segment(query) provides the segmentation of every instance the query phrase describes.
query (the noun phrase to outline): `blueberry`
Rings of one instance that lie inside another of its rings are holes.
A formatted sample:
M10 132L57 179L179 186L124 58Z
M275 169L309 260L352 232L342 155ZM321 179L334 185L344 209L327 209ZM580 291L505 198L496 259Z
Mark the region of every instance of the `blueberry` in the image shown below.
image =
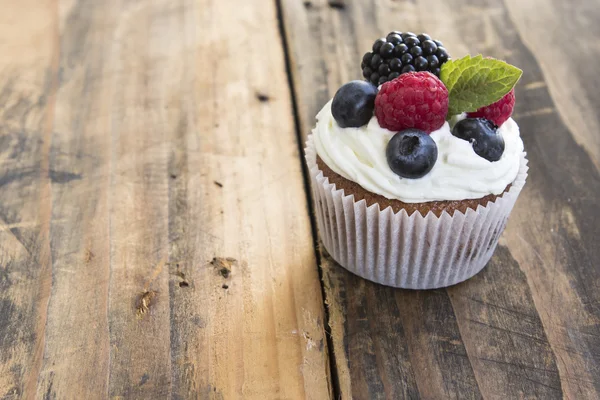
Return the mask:
M500 159L504 151L505 145L503 138L497 131L498 127L488 120L483 118L467 118L458 122L454 127L452 131L453 135L461 139L469 141L471 143L476 154L485 159L492 162Z
M382 45L379 51L379 54L384 58L390 58L394 49L394 45L391 43L386 43Z
M391 32L386 38L386 39L388 42L393 44L394 46L403 42L401 35Z
M430 69L434 69L439 67L440 64L438 59L437 56L433 55L431 55L427 57L427 61L430 68Z
M440 46L439 45L436 51L436 55L441 63L442 63L446 62L449 58L448 52L447 51L444 47Z
M402 63L400 59L398 58L393 58L389 63L390 69L393 71L400 71L402 67Z
M419 39L415 37L408 37L404 39L404 43L409 47L418 46L420 43Z
M423 33L421 34L420 34L416 37L422 42L423 42L427 40L431 40L431 37L427 34Z
M421 47L419 46L415 46L410 49L410 54L414 57L418 57L422 55L423 53L423 51Z
M407 45L403 43L402 43L400 44L399 44L394 47L393 54L396 57L400 57L404 54L408 52L409 49Z
M378 91L374 85L364 81L355 80L345 84L336 92L331 106L332 114L340 127L359 127L368 123L373 115L375 99Z
M372 48L373 52L374 53L378 53L381 47L387 42L385 38L380 38L375 41Z
M426 70L428 66L428 62L427 59L421 56L415 58L414 63L413 63L417 71L422 71Z
M417 129L411 128L397 133L392 138L388 144L386 150L386 156L388 164L393 172L402 177L413 179L420 178L427 174L433 167L437 159L438 153L437 146L433 139L425 132Z
M421 46L425 55L430 55L434 54L437 50L437 45L431 40L427 40L422 42Z

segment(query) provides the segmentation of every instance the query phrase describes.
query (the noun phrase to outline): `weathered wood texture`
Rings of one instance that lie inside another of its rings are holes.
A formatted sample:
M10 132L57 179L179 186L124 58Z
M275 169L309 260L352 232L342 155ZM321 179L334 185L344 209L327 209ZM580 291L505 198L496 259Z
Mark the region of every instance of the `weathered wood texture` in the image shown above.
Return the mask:
M283 0L283 11L301 132L305 138L314 124L315 114L343 82L360 78L360 59L375 39L392 30L427 32L443 41L456 58L468 53L481 53L506 59L526 71L517 89L515 119L519 122L530 161L530 178L514 212L496 254L485 271L470 281L445 290L418 292L391 289L367 282L343 270L322 251L321 260L332 334L337 389L343 398L550 398L600 399L600 248L595 244L600 234L598 199L600 192L600 164L598 75L594 68L600 49L592 43L600 39L598 2L458 0L372 1ZM563 38L584 34L589 41L570 46L556 46Z
M0 0L0 399L191 398L325 399L335 395L345 399L462 398L600 399L600 220L597 209L600 192L599 80L595 66L600 54L599 3L590 1L400 0L391 1L329 0L133 0ZM323 250L315 254L295 129L305 138L314 123L314 115L344 81L360 78L360 58L375 38L394 29L427 32L443 40L453 56L479 52L506 59L526 71L517 91L516 113L530 158L530 178L489 268L471 280L446 290L418 292L389 289L363 280L338 267ZM324 303L327 307L334 368L330 372ZM315 256L320 256L325 300L321 294ZM297 127L292 107L297 104Z
M221 399L328 398L331 390L323 304L313 242L275 3L270 0L243 1L232 5L219 0L89 1L5 1L0 1L0 259L0 399L205 398Z

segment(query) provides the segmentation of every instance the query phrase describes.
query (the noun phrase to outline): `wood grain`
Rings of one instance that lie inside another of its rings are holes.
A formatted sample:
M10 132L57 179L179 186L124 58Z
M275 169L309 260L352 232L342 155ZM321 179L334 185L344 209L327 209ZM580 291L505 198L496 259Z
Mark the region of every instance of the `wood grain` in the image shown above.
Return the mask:
M60 1L41 6L26 3L2 4L0 54L1 174L0 333L0 398L112 398L116 399L185 398L330 398L328 353L322 300L275 3L267 0L256 0L233 7L221 1Z
M600 117L597 111L597 106L600 102L600 85L595 70L586 66L594 63L600 51L597 39L600 35L596 22L598 18L598 2L582 0L573 1L568 4L558 1L549 1L529 0L527 8L536 9L535 13L528 12L517 0L505 0L506 10L516 32L523 43L532 53L545 79L531 83L525 88L530 90L539 89L550 92L555 107L537 110L536 113L557 113L576 141L586 152L597 168L600 169ZM552 45L565 36L582 35L589 40L577 40L570 46L561 47ZM559 29L548 29L554 25ZM544 30L543 34L539 34L540 29Z
M52 283L50 244L50 180L62 175L64 171L52 171L49 167L50 139L52 132L56 86L56 62L57 58L56 31L53 4L48 1L24 1L13 5L9 12L4 1L1 5L0 22L0 84L0 226L0 399L34 398L37 380L43 359L48 300Z
M55 114L51 140L50 163L51 170L61 171L51 188L52 223L50 227L52 263L52 290L48 308L48 320L46 326L44 358L37 384L37 398L52 398L87 397L92 392L97 399L108 393L109 356L108 301L110 259L108 193L109 175L102 172L101 166L109 164L110 136L97 134L108 129L108 120L96 116L110 114L108 103L110 86L101 73L102 58L109 56L108 43L97 51L85 52L99 43L106 42L111 27L108 23L104 29L96 29L101 20L109 21L102 13L85 13L79 6L58 8L53 11L57 19L57 44L61 54L56 75L60 80L55 101Z
M568 51L574 61L555 69L561 49L546 50L561 31L555 29L563 20L572 34L592 19L598 5L585 7L586 13L558 3L539 5L540 15L522 2L500 3L486 0L440 2L435 0L358 2L297 1L283 1L289 41L289 50L302 134L307 135L314 123L314 115L344 82L360 78L360 58L374 40L392 30L427 32L443 41L454 56L480 52L507 60L526 71L517 89L515 117L520 124L531 165L530 177L495 256L485 271L470 281L444 291L414 292L390 289L353 277L325 255L321 259L333 338L333 349L339 377L338 391L343 398L454 398L598 398L600 390L599 330L597 301L599 253L593 242L600 232L596 200L600 191L598 170L595 119L586 110L597 107L594 88L598 81L593 72L575 61L577 55L590 60L598 57L598 48L581 44ZM395 360L390 361L390 348L396 349ZM569 112L582 102L587 106ZM585 31L593 37L595 29Z
M171 96L167 115L179 129L171 130L169 165L169 215L172 337L171 346L173 365L174 394L179 398L195 398L211 391L214 398L329 398L328 360L324 334L323 306L301 177L301 165L294 131L290 93L287 84L283 53L278 36L275 4L267 1L242 2L234 10L226 3L214 0L180 12L183 29L181 54L183 58L181 88L193 88L186 97Z
M600 53L597 2L454 0L335 1L327 0L178 1L0 0L0 299L0 399L88 399L370 398L539 398L600 399L600 251L595 242L599 234L600 163L598 78L593 66ZM444 41L454 57L479 52L506 59L526 71L517 89L516 117L530 158L530 177L496 253L486 270L471 280L448 289L422 292L396 290L371 283L342 270L322 249L315 254L297 135L306 137L320 108L343 82L360 78L360 58L375 39L393 29L425 31ZM315 263L319 256L322 282Z

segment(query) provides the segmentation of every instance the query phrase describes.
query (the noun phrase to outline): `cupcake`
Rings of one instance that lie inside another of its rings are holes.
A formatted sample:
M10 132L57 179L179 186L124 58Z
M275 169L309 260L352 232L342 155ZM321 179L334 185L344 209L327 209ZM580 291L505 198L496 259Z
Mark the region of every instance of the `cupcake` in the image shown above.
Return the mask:
M361 68L366 81L353 81L343 85L317 115L317 123L307 141L306 154L321 240L328 253L343 267L364 278L384 285L414 289L426 289L450 286L472 277L486 265L492 255L527 176L527 162L518 126L511 116L515 101L514 87L522 73L519 69L499 60L477 56L451 60L442 43L424 34L394 32L374 43L372 51L364 55Z

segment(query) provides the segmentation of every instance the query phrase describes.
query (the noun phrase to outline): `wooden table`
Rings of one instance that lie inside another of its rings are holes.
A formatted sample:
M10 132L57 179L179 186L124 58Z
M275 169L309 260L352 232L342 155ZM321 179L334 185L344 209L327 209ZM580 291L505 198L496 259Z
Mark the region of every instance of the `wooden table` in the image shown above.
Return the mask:
M599 2L583 0L391 0L372 2L357 0L0 0L0 399L320 399L483 398L600 399L600 153ZM484 271L470 281L445 290L418 292L381 287L345 272L319 248L302 159L303 144L317 112L342 83L360 77L360 58L375 38L394 29L427 32L444 41L454 57L479 52L507 60L525 70L517 89L516 117L530 158L530 177L492 261Z

